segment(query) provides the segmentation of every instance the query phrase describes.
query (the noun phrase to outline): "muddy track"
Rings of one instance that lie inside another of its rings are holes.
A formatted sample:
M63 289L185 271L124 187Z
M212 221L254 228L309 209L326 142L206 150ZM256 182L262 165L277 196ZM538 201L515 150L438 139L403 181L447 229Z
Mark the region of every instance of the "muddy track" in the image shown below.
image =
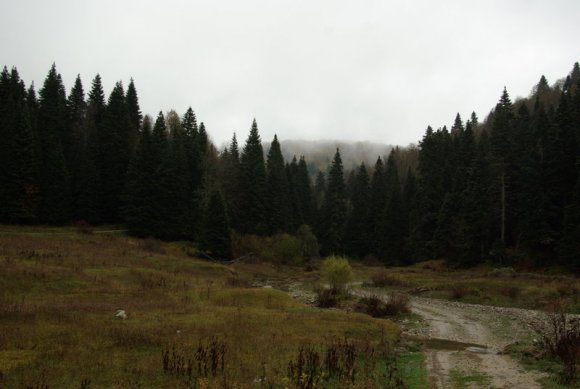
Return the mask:
M504 347L531 334L530 323L541 319L539 312L517 309L492 307L420 298L412 298L412 311L422 317L421 325L408 333L426 339L426 361L432 388L453 388L452 374L458 375L486 377L482 382L472 383L470 387L499 388L523 388L527 389L542 388L538 381L543 375L538 372L526 371L510 356L502 354Z

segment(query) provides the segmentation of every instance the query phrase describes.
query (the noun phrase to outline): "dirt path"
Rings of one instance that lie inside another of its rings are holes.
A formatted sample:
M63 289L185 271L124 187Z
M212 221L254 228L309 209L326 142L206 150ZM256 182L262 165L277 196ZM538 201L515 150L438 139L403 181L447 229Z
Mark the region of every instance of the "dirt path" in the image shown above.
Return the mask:
M501 353L505 346L521 338L530 333L528 322L538 319L539 314L533 311L466 304L429 299L412 298L412 310L423 318L421 327L407 331L411 334L427 339L426 361L433 388L453 388L453 376L473 377L469 388L518 388L533 389L542 387L537 381L542 375L536 372L526 371L510 357Z

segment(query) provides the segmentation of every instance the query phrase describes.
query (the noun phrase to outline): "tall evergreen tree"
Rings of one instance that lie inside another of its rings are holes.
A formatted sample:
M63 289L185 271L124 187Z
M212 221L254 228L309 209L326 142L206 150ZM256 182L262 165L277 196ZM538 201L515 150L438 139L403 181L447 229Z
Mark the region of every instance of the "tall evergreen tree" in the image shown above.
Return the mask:
M38 181L37 170L38 166L37 153L37 141L32 128L27 101L27 96L24 84L20 78L15 67L9 74L5 67L0 77L0 140L0 187L0 220L7 222L31 222L36 220L38 209Z
M242 224L243 190L244 185L242 175L238 144L235 132L229 147L221 156L223 169L221 181L222 181L224 197L231 227L236 230L240 230Z
M383 237L382 230L383 216L387 200L387 192L385 171L382 159L379 156L374 167L372 178L370 185L370 191L368 221L368 226L370 249L375 255L379 255L383 247Z
M203 228L202 238L200 242L200 248L208 253L212 258L219 259L231 259L232 255L232 247L228 219L226 209L223 198L219 192L215 191L211 194L205 213Z
M508 213L511 212L510 194L507 192L513 178L513 162L511 152L514 146L514 131L513 127L514 123L514 117L513 106L508 93L504 87L502 95L494 111L493 121L490 136L491 149L493 161L495 169L495 186L497 194L497 203L499 206L495 213L500 215L500 242L505 246L508 242Z
M276 135L275 135L270 147L267 158L267 210L269 226L269 232L273 234L286 231L289 231L290 223L290 211L288 195L289 190L284 161L279 143Z
M70 220L71 205L69 173L67 169L64 152L63 141L67 126L66 94L61 76L57 73L55 64L53 64L44 82L43 87L40 92L40 102L38 116L38 129L41 148L40 179L39 183L40 195L40 217L44 222L53 223L64 223Z
M348 253L356 257L362 257L368 253L369 249L369 225L368 227L369 213L370 185L368 172L364 163L359 166L356 174L351 197L351 202L352 208L348 219L346 239L347 240L346 249Z
M78 205L79 194L84 190L79 186L83 182L80 177L83 173L82 169L84 165L85 151L85 147L87 135L87 106L84 97L84 92L80 75L78 75L75 82L68 99L67 109L68 121L68 126L64 144L65 146L65 157L70 176L70 182L73 205L73 211L72 215L74 219L79 220Z
M133 78L131 78L128 86L125 98L128 114L128 123L129 141L131 149L133 151L138 141L139 135L139 131L141 127L143 117L140 110L136 88L135 87Z
M252 126L241 156L241 165L242 173L245 185L244 192L242 227L242 231L247 233L264 234L268 231L268 226L265 203L266 199L266 173L263 150L259 134L256 120L254 119Z
M132 154L131 135L131 131L127 106L125 99L125 95L123 86L121 82L117 82L110 95L103 120L103 125L100 138L101 156L100 166L101 170L101 181L103 197L102 199L103 209L103 220L107 222L115 222L119 220L120 197L124 189L129 160Z
M342 161L339 150L337 149L330 168L323 212L325 218L323 242L323 251L328 254L340 254L344 252L343 244L346 227L346 216L347 209L344 176Z

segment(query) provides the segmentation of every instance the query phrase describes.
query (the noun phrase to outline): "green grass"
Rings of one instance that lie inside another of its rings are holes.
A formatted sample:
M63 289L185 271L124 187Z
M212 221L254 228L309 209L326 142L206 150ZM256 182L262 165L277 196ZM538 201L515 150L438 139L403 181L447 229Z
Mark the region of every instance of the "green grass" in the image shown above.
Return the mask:
M319 351L322 359L326 347L339 339L346 339L357 348L357 363L361 372L355 387L382 387L377 379L378 371L363 372L387 354L393 356L399 333L398 327L390 321L375 319L365 315L337 310L322 310L305 305L289 297L287 293L274 289L231 286L230 278L241 279L244 286L258 281L315 283L319 278L319 274L290 267L273 267L269 264L240 264L228 267L188 257L183 243L156 243L152 245L120 234L80 235L72 228L55 228L0 226L0 245L0 387L76 388L85 380L90 380L90 388L159 387L163 388L208 387L251 388L257 378L274 388L291 387L288 380L288 363L295 358L300 346L309 345ZM162 353L175 347L184 358L195 358L196 349L215 338L226 347L225 370L215 375L186 377L182 371L163 371ZM119 307L127 312L128 320L117 320L113 316ZM370 349L382 351L369 360L365 351ZM336 387L337 383L328 378L321 387Z
M450 375L454 389L459 389L468 388L471 384L475 384L486 387L490 382L490 378L488 375L478 372L474 371L470 372L464 372L454 369L450 371Z
M409 389L430 389L429 381L425 364L425 354L418 352L410 352L401 355L398 360L398 366L405 382L408 385Z

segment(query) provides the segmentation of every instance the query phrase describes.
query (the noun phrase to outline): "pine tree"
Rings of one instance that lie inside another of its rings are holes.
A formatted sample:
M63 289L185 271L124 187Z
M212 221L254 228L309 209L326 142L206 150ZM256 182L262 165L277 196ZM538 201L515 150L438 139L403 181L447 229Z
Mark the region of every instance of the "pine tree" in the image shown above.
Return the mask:
M343 242L345 234L346 224L346 215L347 209L344 177L342 161L339 150L337 148L328 176L328 181L323 212L325 219L323 235L323 251L327 254L340 254L344 252Z
M66 95L61 76L57 72L54 63L44 82L43 87L40 92L40 102L38 116L38 127L41 155L39 188L40 192L40 217L43 222L59 224L69 221L71 209L69 173L67 169L63 144L63 140L67 126Z
M490 136L491 149L494 167L495 167L495 186L497 194L497 202L499 209L495 211L500 215L500 242L504 247L508 242L508 222L509 224L508 214L511 210L509 187L513 178L513 164L511 152L514 146L514 119L513 106L506 89L504 88L501 98L494 111L493 121Z
M223 170L221 176L226 206L228 213L231 227L235 230L239 230L242 224L243 190L243 182L238 145L236 134L234 132L229 148L221 155Z
M125 186L126 175L130 158L132 154L131 137L130 138L131 131L127 106L125 99L125 95L122 83L117 82L110 95L103 119L103 124L100 138L101 158L100 162L102 191L103 195L102 201L103 207L103 220L107 222L114 222L119 221L120 198Z
M221 259L231 259L232 255L232 249L229 225L226 210L222 196L219 192L214 191L211 196L205 212L202 238L200 242L200 248L208 253L212 258Z
M155 156L150 117L146 116L143 121L143 125L135 152L130 163L127 175L127 183L123 198L123 216L127 227L132 234L143 237L154 236L156 233L155 227L161 212L158 207L156 193L159 183L153 180L159 179L158 174L160 159L154 160L150 157Z
M376 255L380 255L381 251L384 246L382 230L383 216L387 201L387 191L385 171L382 159L379 156L374 167L372 178L370 185L370 197L368 227L370 251Z
M369 249L369 231L368 227L369 213L370 186L369 177L365 164L363 162L358 169L356 174L351 197L351 202L352 208L348 219L346 236L347 240L347 251L349 254L360 258L367 254Z
M383 246L380 251L387 263L394 264L401 264L407 261L407 255L405 251L405 218L402 199L401 198L401 188L395 158L395 150L393 149L388 158L385 173L387 188L387 201L382 216L383 218L380 229L383 236Z
M279 143L276 135L275 135L270 147L267 158L267 210L270 234L274 234L289 231L290 223L290 211L288 195L289 189L284 161Z
M93 80L87 103L84 127L85 131L84 137L79 154L82 155L78 169L75 199L75 217L79 220L84 220L90 223L100 223L102 220L102 191L100 171L100 161L101 145L100 141L102 134L104 113L106 108L105 103L105 99L100 76L97 74Z
M164 230L159 232L161 237L172 240L193 238L194 230L191 220L192 216L191 205L192 189L191 184L189 167L186 148L187 138L185 132L181 127L181 122L178 115L173 111L168 114L167 121L169 124L169 130L170 138L165 152L162 159L162 178L160 187L162 192L163 208Z
M127 90L125 98L128 114L128 125L129 139L130 147L132 151L134 150L138 140L139 136L139 131L141 127L143 117L140 110L136 88L135 87L133 78L131 78Z
M32 129L27 101L27 96L24 84L20 78L15 67L9 74L5 67L0 77L0 140L0 183L0 220L7 222L23 222L28 223L36 220L38 209L37 155L38 145Z
M242 232L258 234L265 234L268 229L266 210L266 173L263 150L257 126L256 120L254 119L250 133L248 137L241 156L241 168L244 181L244 197L242 211Z
M78 75L75 82L68 99L67 109L68 119L68 127L65 139L65 158L69 169L70 177L71 192L73 204L73 211L72 215L75 220L79 220L78 205L78 201L79 195L83 190L80 186L82 170L81 170L84 165L84 156L87 133L87 122L86 118L87 112L87 106L84 97L84 92L80 75Z

